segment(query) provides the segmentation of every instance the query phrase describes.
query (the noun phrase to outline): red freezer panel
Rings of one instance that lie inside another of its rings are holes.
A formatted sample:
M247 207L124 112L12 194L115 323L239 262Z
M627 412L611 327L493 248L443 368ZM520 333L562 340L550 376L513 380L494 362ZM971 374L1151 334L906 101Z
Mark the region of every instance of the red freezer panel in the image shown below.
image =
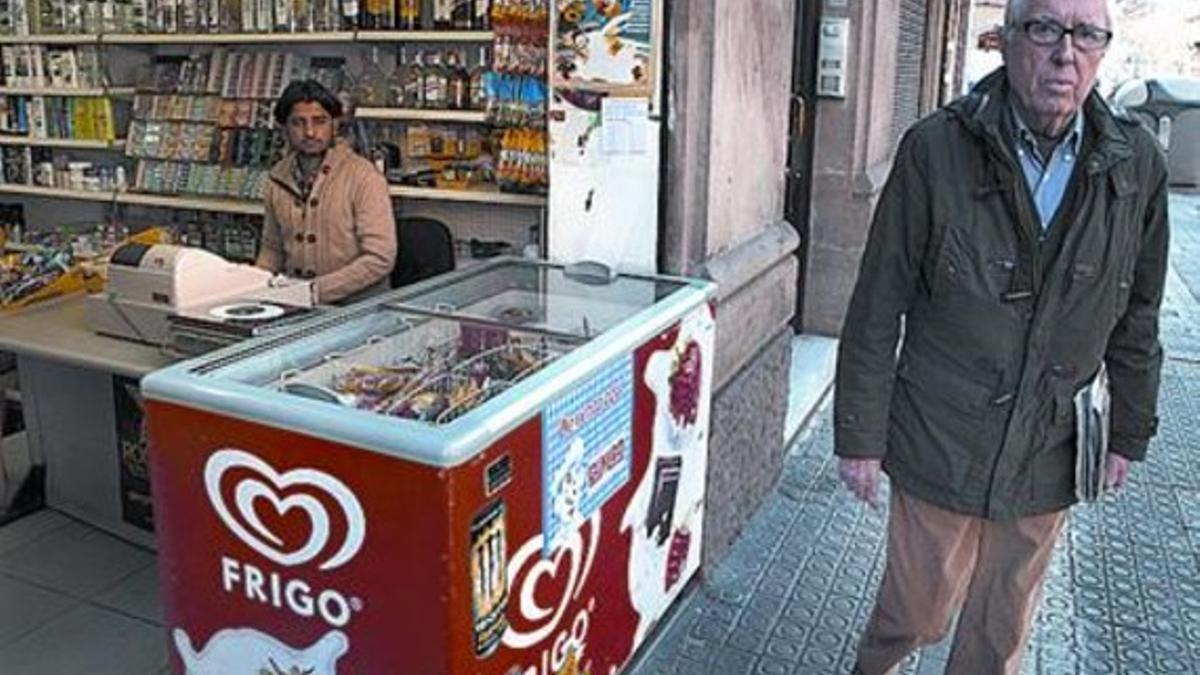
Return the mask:
M451 556L451 673L467 675L609 675L622 669L698 567L702 529L713 341L712 308L705 306L637 350L632 358L633 402L631 471L628 481L548 555L543 552L544 428L533 420L467 464L453 469L450 479L452 502L450 533L462 553ZM507 575L507 589L493 591L491 579L497 572ZM498 610L504 630L498 645L493 643ZM598 460L583 470L592 479ZM503 556L496 560L494 543L502 545ZM504 474L512 477L504 483L494 480Z
M318 675L338 673L444 673L448 642L444 617L448 504L443 477L436 469L278 429L213 415L184 407L152 401L148 405L156 520L166 625L171 632L170 659L175 673L226 675L303 672Z

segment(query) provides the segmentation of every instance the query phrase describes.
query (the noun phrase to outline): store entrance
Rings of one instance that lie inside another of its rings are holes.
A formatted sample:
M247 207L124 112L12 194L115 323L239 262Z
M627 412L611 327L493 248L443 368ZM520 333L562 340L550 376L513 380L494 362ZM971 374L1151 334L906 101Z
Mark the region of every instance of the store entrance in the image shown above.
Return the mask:
M799 234L801 243L796 253L799 264L795 310L791 322L794 329L799 333L804 313L805 281L811 232L810 212L816 103L815 97L818 24L821 0L799 0L796 6L791 105L789 129L789 145L785 207L785 216Z

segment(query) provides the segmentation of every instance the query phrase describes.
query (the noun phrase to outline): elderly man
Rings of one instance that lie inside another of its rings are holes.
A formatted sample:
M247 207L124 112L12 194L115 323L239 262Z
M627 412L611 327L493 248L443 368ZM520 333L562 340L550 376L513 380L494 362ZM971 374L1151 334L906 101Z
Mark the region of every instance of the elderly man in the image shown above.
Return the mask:
M838 362L835 405L835 441L840 476L855 495L874 504L882 470L892 479L886 570L860 648L856 673L891 674L911 651L942 639L959 613L947 674L974 675L1018 672L1048 562L1075 494L1075 396L1106 365L1112 401L1107 483L1114 490L1124 483L1131 461L1142 460L1156 427L1156 402L1162 354L1156 334L1168 245L1166 173L1152 138L1093 91L1097 69L1113 35L1105 0L1011 0L1007 9L1003 68L983 80L971 94L915 124L900 143L891 176L879 202L845 324Z
M264 196L265 214L262 241L256 265L272 271L313 280L316 298L321 303L347 303L389 288L389 276L396 258L397 240L392 205L386 180L369 161L355 154L346 143L336 141L338 120L342 117L342 102L313 79L290 82L277 102L273 115L286 132L290 152L272 168Z

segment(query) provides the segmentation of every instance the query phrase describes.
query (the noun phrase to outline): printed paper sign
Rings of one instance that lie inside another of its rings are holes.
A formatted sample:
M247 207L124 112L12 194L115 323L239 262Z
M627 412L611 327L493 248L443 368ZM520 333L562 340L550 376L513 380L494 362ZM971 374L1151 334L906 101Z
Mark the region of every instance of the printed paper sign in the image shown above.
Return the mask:
M626 356L606 366L572 392L549 405L542 413L543 435L542 515L543 521L543 555L548 556L573 532L601 508L608 499L629 480L631 469L632 431L632 357Z

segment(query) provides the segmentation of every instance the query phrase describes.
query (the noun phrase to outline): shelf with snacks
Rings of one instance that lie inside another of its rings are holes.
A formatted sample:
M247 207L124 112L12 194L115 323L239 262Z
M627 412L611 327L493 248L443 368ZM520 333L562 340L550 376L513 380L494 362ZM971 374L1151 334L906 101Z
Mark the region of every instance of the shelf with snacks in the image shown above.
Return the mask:
M547 203L547 199L544 195L502 192L494 187L475 187L463 189L435 188L396 185L391 185L388 192L394 197L469 203L537 207L544 207Z
M97 43L99 35L95 34L32 34L24 35L0 34L0 45L38 44L57 45L80 45Z
M383 43L387 42L410 43L492 43L495 34L491 31L453 30L423 30L415 31L393 30L366 30L355 33L355 41Z
M101 191L79 190L13 183L0 183L0 194L25 196L52 199L64 199L80 201L106 202L110 203L114 201L114 193L110 191Z
M477 110L429 109L389 107L361 107L355 110L355 116L360 119L376 121L415 121L438 122L453 122L483 124L488 123L488 115L485 111Z
M102 44L134 46L149 45L260 44L363 43L491 43L494 38L494 32L483 30L361 30L357 31L324 31L217 33L117 33L0 35L0 44L45 44L68 45Z
M158 194L122 191L96 191L64 189L22 184L0 183L0 194L63 200L86 201L142 206L251 215L263 215L263 206L261 201L245 200L198 196L162 195Z
M348 31L330 31L332 32L254 33L116 33L100 35L98 40L100 44L135 46L146 45L213 45L258 44L275 45L280 44L351 43L355 41L355 33Z
M123 151L125 144L125 139L114 139L110 140L90 139L36 138L25 136L0 135L0 145L60 148L68 149L91 150Z
M250 215L263 215L264 209L261 200L247 200L201 196L168 195L123 191L117 191L114 200L118 203L130 205L217 212Z
M116 5L116 23L93 31L67 23L47 28L64 34L0 36L0 44L77 45L79 50L97 54L103 69L94 72L131 72L138 85L93 89L0 88L0 94L128 97L130 108L115 100L117 129L104 133L126 138L112 141L0 140L0 144L82 150L125 150L128 188L92 193L12 183L8 193L219 213L262 215L262 201L244 198L259 188L255 182L234 182L254 189L228 189L229 181L193 180L200 170L246 168L262 174L278 156L280 143L260 144L259 131L274 128L270 107L288 81L308 76L334 90L348 93L358 104L353 116L367 123L364 150L394 181L388 192L395 198L455 204L545 209L547 197L523 191L546 186L517 184L512 177L536 175L535 171L517 171L540 151L520 141L518 130L544 127L545 65L548 60L544 43L525 44L528 26L492 22L508 5L525 7L524 0L480 0L469 3L474 15L469 19L429 13L428 3L397 1L392 19L369 15L372 5L362 1L356 29L343 30L345 17L326 16L302 29L291 13L296 5L253 0L267 10L252 17L217 15L178 15L178 33L158 14L125 16L122 0L95 0L98 6ZM394 144L381 144L379 130L387 127L398 140L411 129L439 131L456 143L464 136L479 139L485 151L451 156L437 149L413 161ZM169 164L191 169L167 180L141 180ZM96 135L89 131L42 131L20 128L15 133L46 135ZM270 32L283 10L296 32ZM404 28L378 28L401 24L403 7L422 7ZM431 160L441 187L417 187L411 183L431 184L425 160ZM46 49L46 77L58 72L49 62L62 47ZM102 49L106 46L145 46L147 50ZM440 183L447 164L453 175L449 183ZM31 106L38 100L19 97L12 101ZM227 1L212 0L205 13ZM539 91L530 90L530 80L540 80ZM391 175L394 169L408 172L403 178ZM370 49L370 55L351 48L357 45ZM185 52L172 46L198 46ZM95 76L77 83L96 84Z
M76 88L16 86L0 86L0 95L23 96L68 97L131 97L136 93L135 88L131 86Z

